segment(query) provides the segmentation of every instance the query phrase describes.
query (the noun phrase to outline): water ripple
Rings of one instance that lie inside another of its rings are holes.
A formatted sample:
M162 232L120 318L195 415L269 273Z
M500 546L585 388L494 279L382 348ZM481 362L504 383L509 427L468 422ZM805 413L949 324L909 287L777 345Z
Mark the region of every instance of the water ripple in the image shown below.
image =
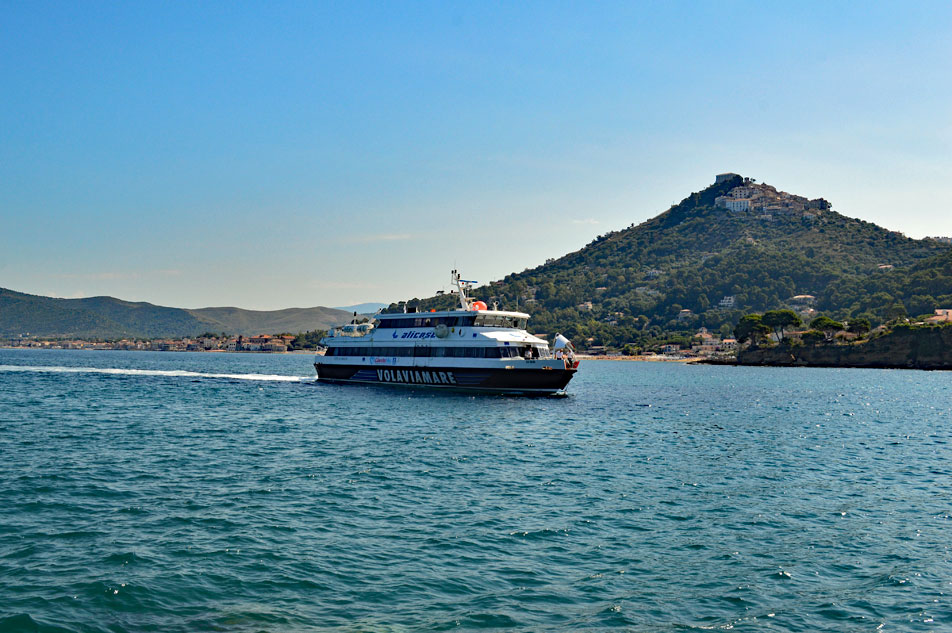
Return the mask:
M399 631L491 629L513 631L901 630L934 631L952 629L950 542L952 407L946 373L736 368L630 363L587 363L565 399L548 401L336 387L316 384L306 356L0 351L0 505L0 631L248 631Z

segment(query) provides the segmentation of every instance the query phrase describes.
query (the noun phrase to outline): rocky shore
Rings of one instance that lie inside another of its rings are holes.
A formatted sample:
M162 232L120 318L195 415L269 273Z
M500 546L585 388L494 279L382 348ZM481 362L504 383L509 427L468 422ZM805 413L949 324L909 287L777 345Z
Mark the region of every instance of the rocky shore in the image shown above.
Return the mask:
M768 347L747 348L738 352L737 365L836 367L875 368L952 369L952 327L900 327L885 335L867 340L847 344L810 346L804 345L795 346L783 345Z

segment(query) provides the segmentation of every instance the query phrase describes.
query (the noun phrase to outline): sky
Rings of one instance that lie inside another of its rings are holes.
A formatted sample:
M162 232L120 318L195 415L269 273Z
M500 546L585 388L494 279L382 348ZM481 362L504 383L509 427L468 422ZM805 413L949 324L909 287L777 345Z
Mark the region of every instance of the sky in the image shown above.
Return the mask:
M253 309L343 305L424 297L449 286L451 268L483 284L581 248L600 234L646 220L712 183L717 172L736 172L799 195L828 198L836 211L915 236L952 235L952 3L946 2L641 2L637 3L487 2L216 2L0 2L0 287L59 298L105 295L178 307L235 306Z

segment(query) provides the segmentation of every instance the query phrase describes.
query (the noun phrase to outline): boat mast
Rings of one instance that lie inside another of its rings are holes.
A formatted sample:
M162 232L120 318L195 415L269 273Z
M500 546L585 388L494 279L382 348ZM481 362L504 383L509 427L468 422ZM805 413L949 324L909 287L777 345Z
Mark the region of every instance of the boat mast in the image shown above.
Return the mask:
M472 281L462 280L458 271L454 269L451 273L452 282L458 288L460 303L462 310L467 311L471 310L471 300L466 295L466 290L472 286L470 285L477 282Z

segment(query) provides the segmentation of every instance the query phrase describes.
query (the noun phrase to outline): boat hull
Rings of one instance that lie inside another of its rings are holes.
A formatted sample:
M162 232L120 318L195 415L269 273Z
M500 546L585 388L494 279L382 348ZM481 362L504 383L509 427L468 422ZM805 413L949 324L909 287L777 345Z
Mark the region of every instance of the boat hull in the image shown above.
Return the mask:
M383 385L398 385L439 389L534 395L548 395L562 391L574 375L577 369L565 369L465 367L371 367L366 365L327 363L315 362L319 382Z

